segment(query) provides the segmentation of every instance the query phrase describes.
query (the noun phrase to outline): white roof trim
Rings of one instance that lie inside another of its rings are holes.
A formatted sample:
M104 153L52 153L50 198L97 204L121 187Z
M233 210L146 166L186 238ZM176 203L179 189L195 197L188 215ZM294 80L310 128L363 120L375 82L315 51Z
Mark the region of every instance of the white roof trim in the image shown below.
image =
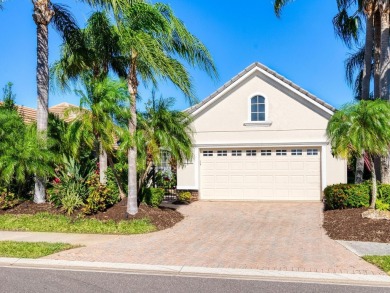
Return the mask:
M329 114L333 115L336 110L335 108L316 97L292 82L260 63L257 62L252 64L246 68L236 76L230 80L215 92L211 95L201 102L185 110L185 111L194 116L195 116L214 103L222 96L233 87L238 84L244 80L249 76L255 72L259 72L270 78L283 86L292 92Z

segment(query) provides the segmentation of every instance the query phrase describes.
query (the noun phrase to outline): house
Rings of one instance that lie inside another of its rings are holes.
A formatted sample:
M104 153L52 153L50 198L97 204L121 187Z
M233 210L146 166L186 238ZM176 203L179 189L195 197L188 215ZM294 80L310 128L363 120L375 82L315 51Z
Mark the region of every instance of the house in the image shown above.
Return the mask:
M18 112L23 119L25 123L31 123L36 122L37 116L37 110L32 108L17 105L16 107ZM78 106L64 102L57 105L53 106L49 108L49 112L54 114L58 116L59 118L64 119L65 112L69 109L72 108L78 108ZM68 117L64 121L69 122L72 120L76 117L74 113L68 113Z
M198 193L201 200L268 200L321 201L324 188L330 184L347 182L347 162L333 157L326 135L327 123L336 109L260 63L254 63L240 73L203 101L187 110L193 118L194 141L194 153L193 160L177 170L178 182L177 189Z

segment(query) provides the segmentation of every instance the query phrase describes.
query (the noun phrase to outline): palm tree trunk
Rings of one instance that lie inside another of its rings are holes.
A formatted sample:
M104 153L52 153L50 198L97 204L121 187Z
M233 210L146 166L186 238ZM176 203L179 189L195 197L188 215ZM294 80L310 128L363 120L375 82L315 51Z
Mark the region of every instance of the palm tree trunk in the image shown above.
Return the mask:
M381 41L381 22L379 10L375 12L374 21L374 41L375 45L374 62L375 66L374 71L374 98L379 98L380 96L380 63Z
M138 187L140 190L145 181L153 165L153 161L149 161L151 162L148 162L146 169L139 180L139 183Z
M373 13L373 3L370 1L368 5L365 7L365 11L367 19L366 29L365 44L364 64L363 69L363 76L362 85L361 100L368 100L370 97L370 85L372 65L372 56L373 44L374 30L373 24L374 20ZM364 165L364 153L361 157L357 158L356 162L355 179L355 184L363 183Z
M128 151L128 191L127 214L134 215L138 213L138 200L137 177L137 149L135 142ZM130 137L134 138L135 134L136 134L137 122L136 99L137 95L138 83L136 67L136 55L133 51L130 67L130 71L127 79L128 85L128 89L130 96L130 117L128 125L129 129Z
M54 13L48 6L48 1L33 1L34 7L34 11L33 18L37 26L37 70L36 74L37 88L37 127L38 137L46 139L46 134L48 126L48 97L49 85L48 46L48 25ZM34 203L45 203L45 178L36 177L35 181Z
M367 19L366 26L365 46L364 63L363 72L362 89L362 93L361 100L368 100L370 96L370 85L372 65L373 44L374 30L374 23L373 4L371 0L365 9Z
M375 167L373 159L371 155L369 157L371 170L372 184L371 195L371 200L370 209L375 209L375 207L377 196L377 181Z
M116 183L117 184L121 199L125 198L125 194L122 187L121 182L117 173L115 169L115 166L111 156L108 156L108 159L109 165L112 170Z
M358 184L363 182L364 166L364 153L363 155L357 158L356 161L355 178L355 184Z
M107 171L107 153L104 149L102 145L102 142L99 142L99 171L100 183L104 185L106 185L107 181L106 173Z
M381 24L381 40L380 63L380 98L390 102L389 91L389 84L390 86L389 77L390 58L389 37L389 6L390 8L389 0L378 0ZM383 183L390 184L390 155L386 156L381 159L381 179Z
M389 0L379 0L379 4L381 19L381 48L380 67L381 65L380 72L380 94L382 99L389 101L389 77L390 59L389 36L389 9L390 7Z

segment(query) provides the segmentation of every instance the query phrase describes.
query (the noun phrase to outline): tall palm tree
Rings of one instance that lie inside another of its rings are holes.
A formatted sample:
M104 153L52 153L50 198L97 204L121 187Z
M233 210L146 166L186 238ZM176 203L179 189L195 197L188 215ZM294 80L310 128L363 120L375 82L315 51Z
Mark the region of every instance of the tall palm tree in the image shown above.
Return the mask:
M118 28L123 55L127 61L127 81L130 98L130 111L131 117L128 122L129 135L134 137L137 126L136 101L140 81L157 85L158 81L162 79L171 81L175 86L181 90L190 101L194 101L195 97L189 75L182 63L176 58L187 61L192 66L196 66L207 72L211 76L216 76L216 70L210 54L204 45L188 31L182 22L173 13L169 6L160 3L152 4L136 2L125 10L118 23ZM136 168L137 148L134 143L128 150L128 193L128 201L127 212L132 215L138 213L137 198L137 172Z
M45 133L48 127L48 103L49 81L48 50L48 26L51 22L65 40L77 37L75 34L77 27L73 17L65 6L53 3L49 0L32 0L33 8L33 19L37 27L37 70L36 74L37 84L37 98L38 102L37 109L37 129L38 135L45 139ZM80 0L92 6L101 6L111 8L116 14L124 7L129 5L129 1L123 0ZM35 187L34 202L42 204L45 200L45 179L37 176Z
M333 153L339 157L346 158L350 156L359 157L365 152L369 158L372 183L372 196L370 208L375 209L377 193L377 181L374 160L374 156L382 156L387 154L390 143L390 103L380 100L373 101L361 101L358 103L345 106L334 114L329 121L327 129L327 135L331 143Z
M156 99L153 92L152 98L146 107L146 111L138 115L137 128L137 140L138 157L141 158L141 164L139 180L139 188L142 186L153 165L161 161L161 149L169 151L174 161L181 165L188 161L192 158L192 139L191 118L187 113L180 111L172 110L175 100L174 98L165 98Z

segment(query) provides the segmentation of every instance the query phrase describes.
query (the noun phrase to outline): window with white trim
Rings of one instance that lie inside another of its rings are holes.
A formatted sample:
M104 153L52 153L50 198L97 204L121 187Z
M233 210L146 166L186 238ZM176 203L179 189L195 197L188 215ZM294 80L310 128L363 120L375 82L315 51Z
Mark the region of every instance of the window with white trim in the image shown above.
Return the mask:
M266 119L265 98L261 96L255 96L251 98L251 117L250 121L255 122L261 121L265 121Z
M271 150L261 150L261 156L271 156L272 152Z
M317 156L318 154L318 149L307 149L307 155L310 156Z
M291 155L294 156L302 156L302 149L292 149L291 151Z
M276 150L276 156L286 156L287 154L287 150Z
M227 156L227 151L225 150L218 150L217 152L217 156Z
M232 150L232 156L242 156L242 151L240 150Z
M209 157L213 156L213 151L203 151L203 156L205 157Z
M246 150L246 156L256 156L256 150Z

